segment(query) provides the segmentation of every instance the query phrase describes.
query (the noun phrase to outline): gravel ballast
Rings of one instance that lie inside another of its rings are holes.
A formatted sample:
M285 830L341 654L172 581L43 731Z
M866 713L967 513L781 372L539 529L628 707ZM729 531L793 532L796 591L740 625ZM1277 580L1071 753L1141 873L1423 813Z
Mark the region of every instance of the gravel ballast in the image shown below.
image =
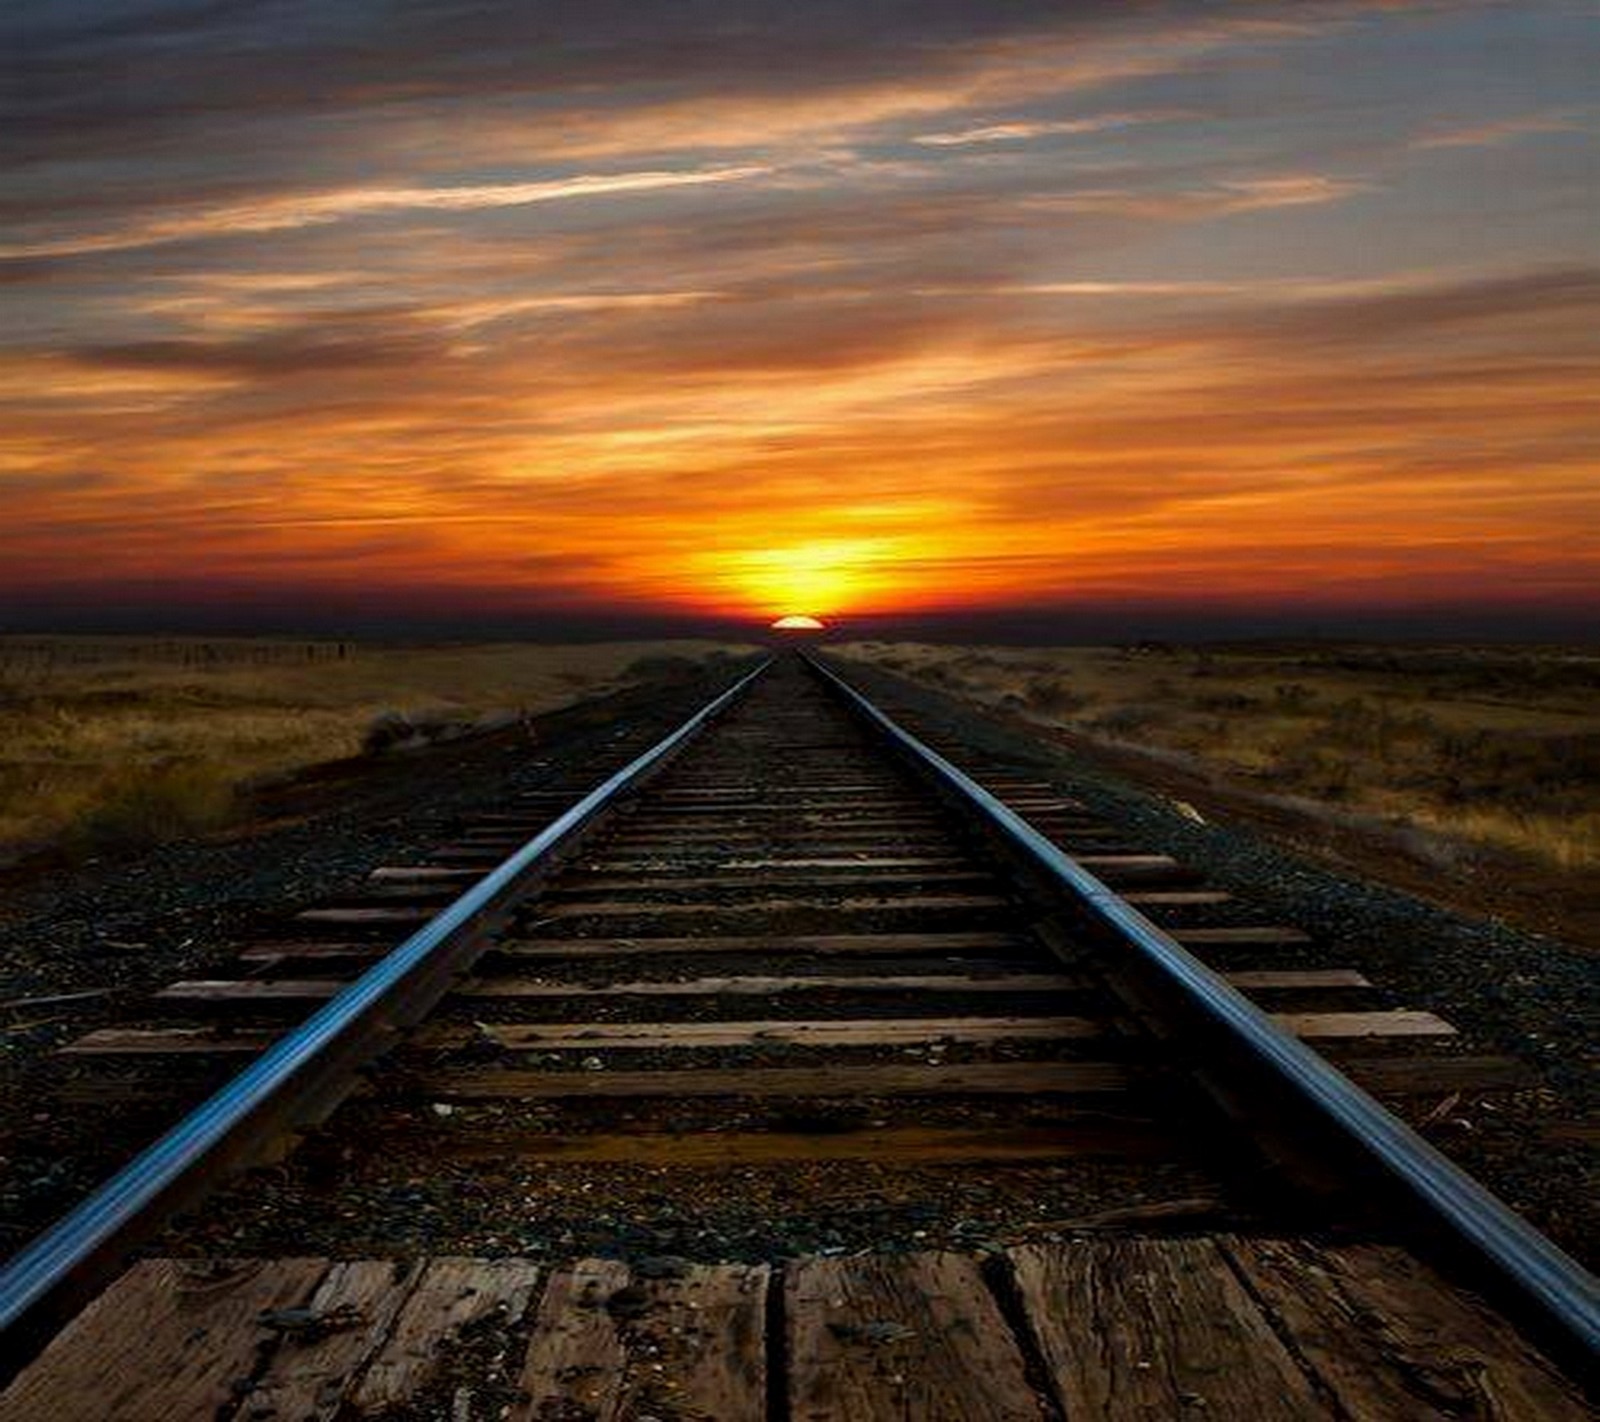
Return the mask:
M319 768L258 795L257 816L224 834L167 843L135 855L13 867L0 881L0 1250L10 1252L59 1215L175 1118L196 1092L219 1085L239 1064L223 1062L200 1075L180 1064L172 1072L186 1087L182 1097L150 1101L101 1089L104 1076L56 1055L56 1048L98 1027L136 1024L149 1017L148 994L177 979L234 975L238 947L299 909L357 886L374 866L413 859L466 817L503 808L516 793L554 784L584 783L585 766L601 764L624 736L663 733L713 693L709 681L678 686L642 685L536 717L532 742L523 727L416 751Z
M419 756L357 785L326 785L292 818L229 838L175 845L130 862L93 865L18 890L0 934L14 997L111 991L12 1013L5 1042L7 1083L0 1106L8 1137L4 1209L12 1245L66 1208L164 1124L173 1103L124 1103L86 1091L74 1106L75 1068L50 1054L54 1045L98 1025L139 1022L143 994L179 976L204 976L275 919L352 886L375 865L415 856L458 821L596 758L643 718L665 726L705 692L615 700L584 725L530 747L496 739ZM1344 964L1364 970L1388 1002L1434 1010L1463 1029L1460 1050L1506 1052L1534 1065L1543 1081L1533 1090L1406 1105L1431 1137L1565 1246L1586 1253L1600 1234L1592 1137L1594 960L1579 951L1337 872L1236 825L1197 822L1163 793L941 695L866 671L858 678L891 705L911 707L929 727L1067 788L1143 850L1167 852L1238 895L1249 919L1293 924L1315 935L1312 945L1273 950L1271 966ZM902 1244L906 1248L1026 1239L1131 1199L1128 1175L1113 1167L1000 1170L982 1190L957 1172L897 1172L868 1167L746 1170L714 1199L684 1199L652 1169L520 1162L433 1170L427 1133L442 1128L426 1116L416 1140L358 1169L313 1221L304 1208L316 1195L316 1160L249 1175L178 1236L173 1248L275 1250L303 1240L342 1254L389 1248L483 1252L666 1250L715 1259ZM1178 1168L1141 1186L1137 1203L1204 1194L1206 1178Z
M1600 1100L1600 959L1585 949L1490 918L1470 916L1311 858L1244 825L1216 820L1197 822L1191 808L1081 749L1052 744L1037 729L852 660L842 666L852 681L892 712L901 707L932 731L1039 773L1078 798L1147 852L1167 853L1204 874L1208 885L1235 893L1251 920L1297 926L1313 936L1312 945L1273 951L1273 967L1347 965L1361 970L1393 1000L1437 1013L1462 1030L1461 1049L1505 1053L1535 1067L1542 1085L1531 1091L1423 1104L1415 1120L1432 1140L1565 1247L1593 1262L1600 1233L1600 1147L1596 1123Z

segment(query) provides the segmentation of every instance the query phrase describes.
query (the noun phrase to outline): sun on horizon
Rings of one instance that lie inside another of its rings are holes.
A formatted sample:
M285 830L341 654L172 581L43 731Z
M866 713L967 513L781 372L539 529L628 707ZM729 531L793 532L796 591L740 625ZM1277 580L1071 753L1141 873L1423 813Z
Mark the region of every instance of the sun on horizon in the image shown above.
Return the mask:
M794 614L781 617L770 623L771 630L788 631L815 631L824 630L825 624L817 618L807 615Z

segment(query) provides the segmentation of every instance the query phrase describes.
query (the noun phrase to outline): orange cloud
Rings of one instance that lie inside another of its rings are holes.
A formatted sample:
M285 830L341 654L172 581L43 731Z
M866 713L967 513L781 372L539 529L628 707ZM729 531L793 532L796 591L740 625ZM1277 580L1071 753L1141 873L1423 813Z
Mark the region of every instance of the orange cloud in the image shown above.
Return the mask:
M173 49L216 61L169 67L123 137L118 108L151 88L145 71L83 88L72 125L53 123L54 90L38 95L35 165L10 171L0 263L14 314L0 348L0 595L13 603L182 577L218 589L314 589L527 608L630 607L762 617L990 607L1488 598L1580 601L1600 578L1593 381L1600 289L1576 215L1582 175L1561 143L1487 191L1459 162L1419 162L1415 148L1486 147L1562 123L1578 109L1555 92L1524 120L1473 119L1486 31L1521 16L1447 1L1416 17L1391 6L1261 6L1217 20L1152 6L905 7L887 38L851 13L773 7L787 49L757 27L659 32L650 7L627 6L540 50L520 9L484 6L463 35L407 9L377 51L314 64L240 67L233 6L174 22ZM1435 87L1383 49L1387 25L1441 54ZM1509 62L1495 82L1527 87Z

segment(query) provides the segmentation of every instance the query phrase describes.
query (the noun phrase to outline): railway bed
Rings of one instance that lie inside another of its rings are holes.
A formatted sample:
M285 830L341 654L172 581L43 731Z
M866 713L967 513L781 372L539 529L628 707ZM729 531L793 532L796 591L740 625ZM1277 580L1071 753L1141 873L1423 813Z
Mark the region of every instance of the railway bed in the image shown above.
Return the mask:
M171 983L132 1024L100 1029L68 1046L115 1104L227 1083L144 1159L15 1263L0 1287L18 1345L46 1345L0 1397L0 1417L526 1417L530 1418L1577 1417L1594 1282L1516 1223L1481 1256L1462 1241L1496 1213L1433 1218L1383 1175L1409 1140L1351 1081L1392 1105L1527 1084L1516 1063L1461 1050L1452 1027L1342 965L1281 966L1298 929L1260 921L1176 861L1146 852L1052 784L952 743L930 753L821 667L787 655L727 693L656 749L460 826L453 839L241 944L234 975ZM1331 1098L1332 1125L1310 1119L1295 1073ZM1378 1141L1336 1139L1342 1112Z

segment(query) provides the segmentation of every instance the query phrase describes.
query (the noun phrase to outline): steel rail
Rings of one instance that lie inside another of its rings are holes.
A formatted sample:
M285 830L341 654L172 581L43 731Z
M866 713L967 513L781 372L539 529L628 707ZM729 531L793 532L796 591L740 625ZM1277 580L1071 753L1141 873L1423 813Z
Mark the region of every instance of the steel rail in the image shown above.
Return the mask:
M183 1204L192 1201L221 1171L247 1162L281 1131L304 1121L308 1106L341 1090L379 1042L428 1013L464 965L462 950L498 925L532 880L602 812L639 784L739 697L772 664L769 658L576 803L295 1028L27 1246L0 1271L0 1351L11 1369L21 1365L38 1335L108 1279L138 1243Z
M1319 1055L1280 1027L1222 977L969 776L901 726L825 664L807 654L807 663L911 762L971 810L1040 873L1137 958L1184 1006L1216 1029L1365 1164L1398 1190L1504 1294L1527 1310L1530 1321L1591 1378L1600 1370L1600 1280Z

